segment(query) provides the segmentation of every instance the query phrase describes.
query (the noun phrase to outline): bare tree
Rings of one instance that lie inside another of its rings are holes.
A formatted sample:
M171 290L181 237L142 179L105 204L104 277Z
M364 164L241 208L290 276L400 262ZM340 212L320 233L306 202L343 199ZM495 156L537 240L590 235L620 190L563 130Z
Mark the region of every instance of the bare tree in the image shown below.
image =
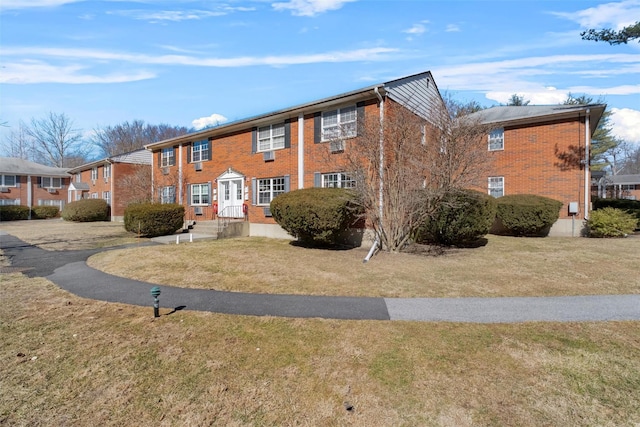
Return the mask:
M119 185L120 198L123 200L127 200L127 203L137 203L148 202L152 200L151 190L152 186L152 173L150 165L135 165L133 173L123 176L118 185Z
M91 142L100 149L105 156L112 156L137 150L142 148L147 144L183 135L190 131L186 127L172 126L164 124L156 125L146 124L141 120L135 120L131 122L126 121L117 125L94 129L94 135Z
M88 151L86 147L82 147L81 140L82 136L79 130L73 128L73 122L63 113L59 114L50 112L47 118L41 119L32 119L30 125L26 130L27 135L33 139L36 161L56 167L70 167L70 157L79 157L85 160L88 156Z
M459 189L480 187L484 173L491 164L484 139L491 128L471 119L464 112L471 109L448 99L443 105L431 111L428 120L390 101L385 106L385 119L382 123L376 118L368 117L360 123L359 137L349 140L349 146L345 148L345 171L354 174L357 179L356 191L365 210L368 223L374 230L382 249L391 252L399 252L423 222L432 216L448 194Z
M2 152L9 157L19 158L25 160L34 160L34 154L35 150L33 140L29 135L27 131L27 127L24 122L20 121L17 128L10 131L10 132L4 139L2 143Z

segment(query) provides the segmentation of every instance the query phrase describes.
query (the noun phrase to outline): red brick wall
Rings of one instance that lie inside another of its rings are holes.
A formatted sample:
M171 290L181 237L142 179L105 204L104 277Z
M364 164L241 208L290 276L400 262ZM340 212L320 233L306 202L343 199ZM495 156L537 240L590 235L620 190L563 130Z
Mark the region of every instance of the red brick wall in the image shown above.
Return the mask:
M38 187L38 176L32 176L31 179L32 202L31 207L38 206L38 200L62 200L64 205L67 200L67 191L69 186L70 180L69 178L62 178L62 188L58 189L53 193L51 193L45 188ZM17 181L18 185L15 187L8 187L8 192L4 193L0 193L0 199L20 199L20 204L23 206L28 206L28 193L29 185L27 176L18 176Z
M523 127L506 127L504 134L504 150L490 152L494 160L490 176L504 176L504 195L521 194L535 194L559 200L564 204L559 218L569 218L568 202L578 202L580 211L579 216L584 217L584 170L579 163L584 157L585 135L584 119L575 118L571 120L557 121ZM483 188L486 192L488 184Z

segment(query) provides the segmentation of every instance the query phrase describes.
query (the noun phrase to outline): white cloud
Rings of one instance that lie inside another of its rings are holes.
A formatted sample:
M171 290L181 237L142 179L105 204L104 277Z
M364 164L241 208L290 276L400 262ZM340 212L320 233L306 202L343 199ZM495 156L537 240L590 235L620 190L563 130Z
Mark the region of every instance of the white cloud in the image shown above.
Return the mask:
M578 23L584 28L607 28L612 27L616 30L620 30L624 27L635 23L640 15L640 0L627 0L625 1L605 3L573 13L554 13L555 15L564 17Z
M530 101L530 105L550 105L563 103L567 98L570 91L562 90L558 90L552 86L547 88L540 88L540 90L534 91L490 91L485 94L486 98L497 102L501 104L507 104L513 94L516 94L526 100Z
M53 7L60 6L66 4L78 2L83 0L3 0L0 4L0 10L11 10L31 8L44 7Z
M288 0L290 1L272 3L272 7L276 10L291 10L293 15L298 16L308 16L310 17L327 11L340 9L345 4L357 0Z
M11 84L63 83L65 84L114 83L120 83L144 80L154 78L155 74L143 71L137 71L130 73L113 73L102 75L96 75L85 72L87 67L80 65L72 65L58 66L39 61L33 61L15 62L16 63L5 62L0 73L0 83Z
M421 23L417 24L415 24L410 28L402 32L415 35L420 35L426 32L426 26Z
M209 116L199 118L192 121L192 126L197 130L203 129L208 127L217 126L227 121L228 120L225 116L215 113Z
M610 116L610 120L612 127L612 133L618 138L631 143L640 144L640 111L627 108L611 108L612 115Z
M461 30L459 26L455 24L448 24L445 31L448 32L460 32Z
M123 10L119 11L108 12L108 14L118 15L132 18L132 19L149 21L153 23L168 21L177 22L189 20L198 20L206 18L226 15L227 12L199 10L175 10L155 11L133 10Z

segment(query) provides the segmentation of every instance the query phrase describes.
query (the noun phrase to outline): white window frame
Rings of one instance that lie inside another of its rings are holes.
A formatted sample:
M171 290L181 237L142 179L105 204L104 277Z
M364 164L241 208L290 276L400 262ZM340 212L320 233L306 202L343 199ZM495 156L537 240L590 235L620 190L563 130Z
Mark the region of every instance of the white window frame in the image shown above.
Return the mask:
M488 151L499 151L504 150L504 128L499 128L491 131L488 136Z
M111 204L111 198L110 191L103 191L102 194L102 199L106 201L108 206L109 205Z
M38 206L56 206L61 211L63 208L64 202L63 200L51 199L39 199L38 202Z
M41 186L44 188L54 188L58 189L62 188L62 178L58 177L41 177ZM56 179L57 181L57 186L56 183Z
M168 147L170 148L165 148L161 149L161 167L167 167L171 166L175 164L174 157L174 148L172 147Z
M496 198L501 197L505 195L504 188L504 176L498 176L494 177L488 177L488 194Z
M16 205L16 206L20 205L20 199L0 199L0 206L11 206Z
M161 188L160 199L161 197L160 203L165 204L175 203L175 187L173 186L165 186Z
M207 161L209 156L209 149L210 149L208 140L201 140L193 143L191 149L192 149L191 162L200 162Z
M332 173L325 173L321 175L321 186L324 188L356 188L356 181L354 177L346 173L338 172Z
M98 193L96 192L92 192L90 198L93 199L98 199L99 197L98 198Z
M98 169L99 168L95 167L91 169L91 179L92 181L96 181L98 178Z
M321 141L325 142L340 139L352 138L357 136L357 108L354 104L353 106L345 107L339 109L328 111L322 113L322 136Z
M75 176L75 182L80 183L81 181L81 173L76 173Z
M109 180L107 179L110 178L111 174L111 165L109 164L105 164L103 167L103 177L105 180Z
M257 152L271 151L285 148L285 124L283 123L259 127L257 130Z
M286 192L286 180L284 176L279 177L260 179L257 180L257 206L269 206L272 200L277 196Z
M16 187L17 185L18 180L16 175L6 175L2 174L4 175L0 175L0 186L3 187ZM13 184L8 184L6 179L10 177L13 178Z
M208 206L210 201L209 186L208 182L203 184L191 184L190 206Z

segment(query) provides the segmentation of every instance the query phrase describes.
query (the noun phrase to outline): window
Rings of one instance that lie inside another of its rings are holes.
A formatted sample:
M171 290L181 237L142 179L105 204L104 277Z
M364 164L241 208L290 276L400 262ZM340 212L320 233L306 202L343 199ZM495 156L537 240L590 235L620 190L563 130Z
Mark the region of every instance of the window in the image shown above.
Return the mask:
M328 141L343 138L355 137L357 133L356 120L356 107L354 106L322 113L322 141Z
M258 205L269 205L272 199L281 194L286 192L285 177L277 177L279 178L258 179Z
M163 148L161 152L161 167L164 167L171 166L175 165L174 152L173 146L168 148Z
M45 188L62 188L62 178L42 177L41 180L41 186Z
M191 187L191 205L209 205L209 184L192 184Z
M15 187L16 185L17 180L15 175L0 175L0 186L5 187Z
M500 128L494 130L490 132L488 139L488 147L489 151L495 151L504 149L504 128Z
M111 203L110 192L108 191L103 191L102 194L102 199L106 201L109 206Z
M322 174L322 179L321 186L325 188L356 188L356 182L354 178L344 173L328 173L326 174Z
M98 193L96 192L92 193L91 194L91 199L98 199Z
M258 128L258 142L257 151L269 151L284 148L285 146L285 124L279 124L277 125L271 125Z
M488 194L494 197L500 197L504 195L504 177L488 177Z
M64 202L61 200L49 200L39 199L38 201L38 205L41 206L54 206L58 207L59 210L62 210Z
M20 199L0 199L0 206L5 206L20 205Z
M97 180L98 176L98 171L97 167L91 170L91 180L93 181Z
M161 188L161 194L160 196L161 200L160 200L162 204L175 203L175 187L173 186L166 186Z
M77 173L76 175L75 173L75 182L79 183L80 181L81 183L81 173Z
M209 159L209 140L198 141L193 143L192 148L192 162L199 162L204 161Z
M104 178L106 182L110 176L111 169L111 165L107 164L103 166L103 178Z

